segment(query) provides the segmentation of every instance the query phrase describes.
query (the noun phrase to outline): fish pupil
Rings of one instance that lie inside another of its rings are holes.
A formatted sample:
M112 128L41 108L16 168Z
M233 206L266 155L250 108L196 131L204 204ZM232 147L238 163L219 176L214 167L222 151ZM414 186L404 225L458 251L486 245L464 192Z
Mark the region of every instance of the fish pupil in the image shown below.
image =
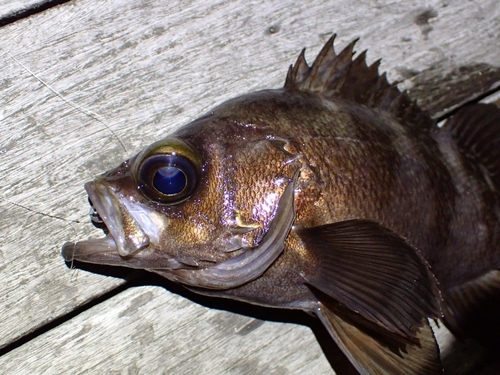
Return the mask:
M157 170L153 178L153 184L155 188L160 192L166 195L175 195L180 193L186 188L187 184L187 178L185 173L180 169L174 166L165 166Z

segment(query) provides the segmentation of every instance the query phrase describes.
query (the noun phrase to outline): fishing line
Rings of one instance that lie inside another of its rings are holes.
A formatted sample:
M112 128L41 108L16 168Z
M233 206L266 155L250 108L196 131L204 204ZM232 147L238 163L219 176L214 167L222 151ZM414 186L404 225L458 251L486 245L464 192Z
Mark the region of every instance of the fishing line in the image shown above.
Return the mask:
M3 197L0 197L0 201L1 200L19 208L25 209L26 210L34 214L35 214L55 219L59 220L64 221L69 224L70 223L81 223L80 221L76 220L72 220L58 216L45 213L35 210L18 203L14 202L11 201Z
M76 103L67 98L49 84L10 53L6 51L6 55L10 57L15 62L63 101L71 107L97 121L105 127L110 132L120 145L126 154L128 151L124 144L118 136L113 130L99 114ZM0 199L16 207L23 209L36 215L39 215L50 218L63 221L66 225L70 226L75 236L77 236L77 232L71 223L81 223L77 220L70 220L59 216L53 215L35 210L18 203L14 202L0 196ZM78 272L74 265L74 260L72 259L70 263L70 269L73 271L70 277L70 282L76 282Z
M82 113L97 121L105 127L114 137L126 153L128 152L124 144L118 136L99 114L76 103L67 98L49 84L10 53L6 51L6 55L10 57L15 62L47 88L64 102L73 108ZM50 218L63 221L66 225L70 226L76 237L77 232L71 223L81 223L77 220L70 220L59 216L53 215L35 210L18 203L14 202L0 196L0 199L16 207L23 209L36 215L39 215ZM74 266L74 259L70 263L70 269L75 270L70 277L72 282L76 281L76 269Z
M117 135L105 121L102 117L95 112L80 105L68 99L56 90L35 73L23 64L14 56L10 53L6 52L7 55L25 70L57 96L67 104L73 108L97 121L103 125L114 137L118 142L126 153L128 152L124 144L121 140Z
M44 212L37 211L18 203L9 200L3 197L0 197L0 201L1 200L16 207L20 208L33 214L34 215L38 215L62 221L71 228L76 238L78 234L76 230L72 224L81 224L81 222L77 220L72 220L59 216L48 214ZM21 225L15 232L11 233L9 237L13 236L20 231L24 229ZM70 269L76 269L73 265L73 259L71 262ZM31 217L29 216L25 219L27 220Z
M77 220L72 220L62 217L54 215L49 214L35 210L18 203L14 202L0 196L0 200L19 208L23 209L35 215L39 215L50 218L62 221L71 228L74 233L74 236L77 237L77 233L76 229L71 225L76 223L80 224L81 222ZM70 267L69 268L73 271L70 277L70 282L77 282L78 270L74 265L74 259L72 259L70 263ZM9 237L15 235L19 231L23 229L22 227L19 227L17 231L13 233L11 233Z

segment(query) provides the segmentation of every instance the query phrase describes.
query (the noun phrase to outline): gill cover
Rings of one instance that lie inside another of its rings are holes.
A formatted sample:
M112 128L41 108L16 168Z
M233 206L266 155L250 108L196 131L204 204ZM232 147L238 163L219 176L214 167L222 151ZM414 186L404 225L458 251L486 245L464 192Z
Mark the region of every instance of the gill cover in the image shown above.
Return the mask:
M294 177L289 181L285 190L280 199L275 216L271 223L268 231L256 248L252 249L246 249L240 254L221 263L202 269L173 269L169 270L155 269L150 270L174 281L193 286L217 290L234 288L247 283L261 276L272 264L282 252L285 246L285 240L292 226L295 217L294 194L298 173L297 171Z

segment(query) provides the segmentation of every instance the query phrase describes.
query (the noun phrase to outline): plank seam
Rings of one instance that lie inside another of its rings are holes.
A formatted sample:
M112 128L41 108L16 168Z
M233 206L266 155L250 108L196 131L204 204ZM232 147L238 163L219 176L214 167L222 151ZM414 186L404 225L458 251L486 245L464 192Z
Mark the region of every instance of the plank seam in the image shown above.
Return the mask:
M22 336L0 349L0 357L7 354L12 351L31 341L57 327L74 318L80 314L94 307L99 304L104 302L129 288L137 285L137 280L130 280L121 285L82 305L68 313L60 316L49 322Z
M438 123L452 116L465 106L471 104L477 103L482 100L498 92L500 92L500 85L499 85L487 91L481 93L476 96L470 100L462 103L462 104L453 109L442 114L442 115L435 119L437 123Z
M40 13L51 8L71 1L72 0L47 0L33 5L27 8L22 9L9 13L2 17L0 17L0 27L8 25L20 20L27 18L38 13Z

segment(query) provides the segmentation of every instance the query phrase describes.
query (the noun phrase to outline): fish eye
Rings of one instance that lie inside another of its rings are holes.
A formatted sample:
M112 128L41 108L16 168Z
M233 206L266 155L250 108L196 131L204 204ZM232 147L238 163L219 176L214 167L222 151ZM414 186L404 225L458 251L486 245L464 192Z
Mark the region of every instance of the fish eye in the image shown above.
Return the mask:
M196 187L200 176L202 164L202 160L198 152L193 148L184 142L177 139L173 138L154 143L138 155L138 161L135 175L141 192L148 198L152 200L171 205L179 203L188 198L194 191Z

